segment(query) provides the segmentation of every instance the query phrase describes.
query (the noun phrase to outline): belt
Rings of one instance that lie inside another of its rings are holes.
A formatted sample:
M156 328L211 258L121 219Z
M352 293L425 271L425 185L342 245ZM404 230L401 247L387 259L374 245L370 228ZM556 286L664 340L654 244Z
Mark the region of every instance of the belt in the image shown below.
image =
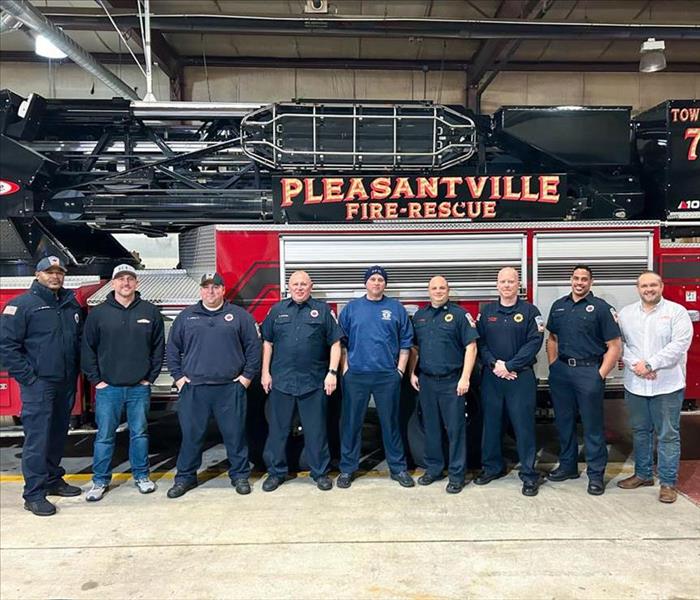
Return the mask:
M561 355L557 358L571 367L592 366L599 366L602 362L602 357L594 357L582 359L578 359Z

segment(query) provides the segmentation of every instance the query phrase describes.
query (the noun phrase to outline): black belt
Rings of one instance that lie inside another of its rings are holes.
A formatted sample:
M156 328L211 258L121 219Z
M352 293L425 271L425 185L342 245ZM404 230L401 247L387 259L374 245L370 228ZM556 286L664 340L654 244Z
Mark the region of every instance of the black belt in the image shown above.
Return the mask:
M599 366L602 362L602 357L595 357L583 359L578 359L561 355L557 358L571 367L588 366Z

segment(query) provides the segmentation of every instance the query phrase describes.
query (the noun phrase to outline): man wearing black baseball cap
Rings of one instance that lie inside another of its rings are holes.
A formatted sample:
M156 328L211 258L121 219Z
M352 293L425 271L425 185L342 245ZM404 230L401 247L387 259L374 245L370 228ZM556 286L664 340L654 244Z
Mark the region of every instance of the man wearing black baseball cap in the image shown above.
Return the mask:
M252 380L260 372L261 344L253 317L244 309L225 300L224 280L219 273L207 273L202 276L200 284L201 301L183 310L173 322L167 346L167 364L179 392L178 416L182 434L182 442L177 461L177 472L174 483L167 494L169 498L178 498L197 486L197 470L201 466L203 445L209 418L213 415L221 432L230 465L229 474L232 484L239 494L250 494L248 452L245 429L247 405L246 391Z
M21 418L25 436L22 454L22 470L25 482L23 497L25 509L38 516L55 515L56 507L46 499L46 495L69 496L80 496L81 488L67 484L63 478L65 471L60 465L68 430L71 410L74 405L79 364L80 337L83 323L83 312L73 292L63 287L66 268L61 259L55 256L46 256L36 264L35 280L27 292L9 301L3 310L0 322L0 353L9 373L20 385L22 404Z

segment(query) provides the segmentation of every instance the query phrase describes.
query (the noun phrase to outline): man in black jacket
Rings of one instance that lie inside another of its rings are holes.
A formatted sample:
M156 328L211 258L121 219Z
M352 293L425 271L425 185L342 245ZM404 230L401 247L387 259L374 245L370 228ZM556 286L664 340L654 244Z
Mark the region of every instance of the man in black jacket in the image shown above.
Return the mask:
M209 417L213 415L221 432L230 465L229 477L238 494L250 494L248 451L245 433L247 398L246 392L253 378L259 374L261 361L261 344L253 316L240 307L224 300L224 279L217 273L208 273L201 277L201 301L183 310L174 321L167 345L167 365L179 391L178 416L182 434L182 442L177 461L177 472L173 487L167 492L168 498L178 498L197 486L197 471L202 461L202 449Z
M76 384L79 367L80 335L83 321L81 308L71 290L66 290L63 286L66 269L59 257L49 256L40 260L36 267L36 278L29 291L9 301L2 311L0 345L2 360L11 376L19 383L22 402L21 418L25 436L22 453L22 470L25 482L24 490L25 508L38 516L55 515L56 507L46 499L46 495L69 496L81 495L80 488L66 483L63 478L66 471L60 466L69 425L70 414L75 401Z
M111 285L113 290L102 304L92 310L86 321L82 347L82 368L91 384L95 385L95 412L98 429L94 445L93 482L85 500L92 502L101 500L108 487L112 476L111 465L117 429L125 408L130 435L129 457L136 486L141 493L150 493L156 489L149 476L147 417L150 403L150 385L158 376L162 365L164 352L164 331L163 320L157 307L140 298L136 271L131 265L123 264L114 268Z

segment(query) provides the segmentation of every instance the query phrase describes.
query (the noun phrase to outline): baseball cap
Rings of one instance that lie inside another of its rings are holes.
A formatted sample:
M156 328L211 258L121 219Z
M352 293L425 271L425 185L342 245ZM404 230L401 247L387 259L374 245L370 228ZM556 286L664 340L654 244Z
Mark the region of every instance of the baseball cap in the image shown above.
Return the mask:
M386 270L382 267L378 265L373 265L366 270L364 276L364 282L366 283L369 278L373 275L378 274L382 276L387 283L388 281L388 276Z
M224 286L224 281L220 274L216 273L206 273L201 277L200 286L204 286L210 284L208 283L212 283L215 285Z
M127 273L134 276L136 279L137 273L133 266L126 264L120 264L114 268L112 275L112 279L117 278L120 274Z
M43 258L37 263L36 267L36 271L46 271L52 268L56 267L60 269L65 273L67 270L63 262L59 257L53 256L48 256Z

